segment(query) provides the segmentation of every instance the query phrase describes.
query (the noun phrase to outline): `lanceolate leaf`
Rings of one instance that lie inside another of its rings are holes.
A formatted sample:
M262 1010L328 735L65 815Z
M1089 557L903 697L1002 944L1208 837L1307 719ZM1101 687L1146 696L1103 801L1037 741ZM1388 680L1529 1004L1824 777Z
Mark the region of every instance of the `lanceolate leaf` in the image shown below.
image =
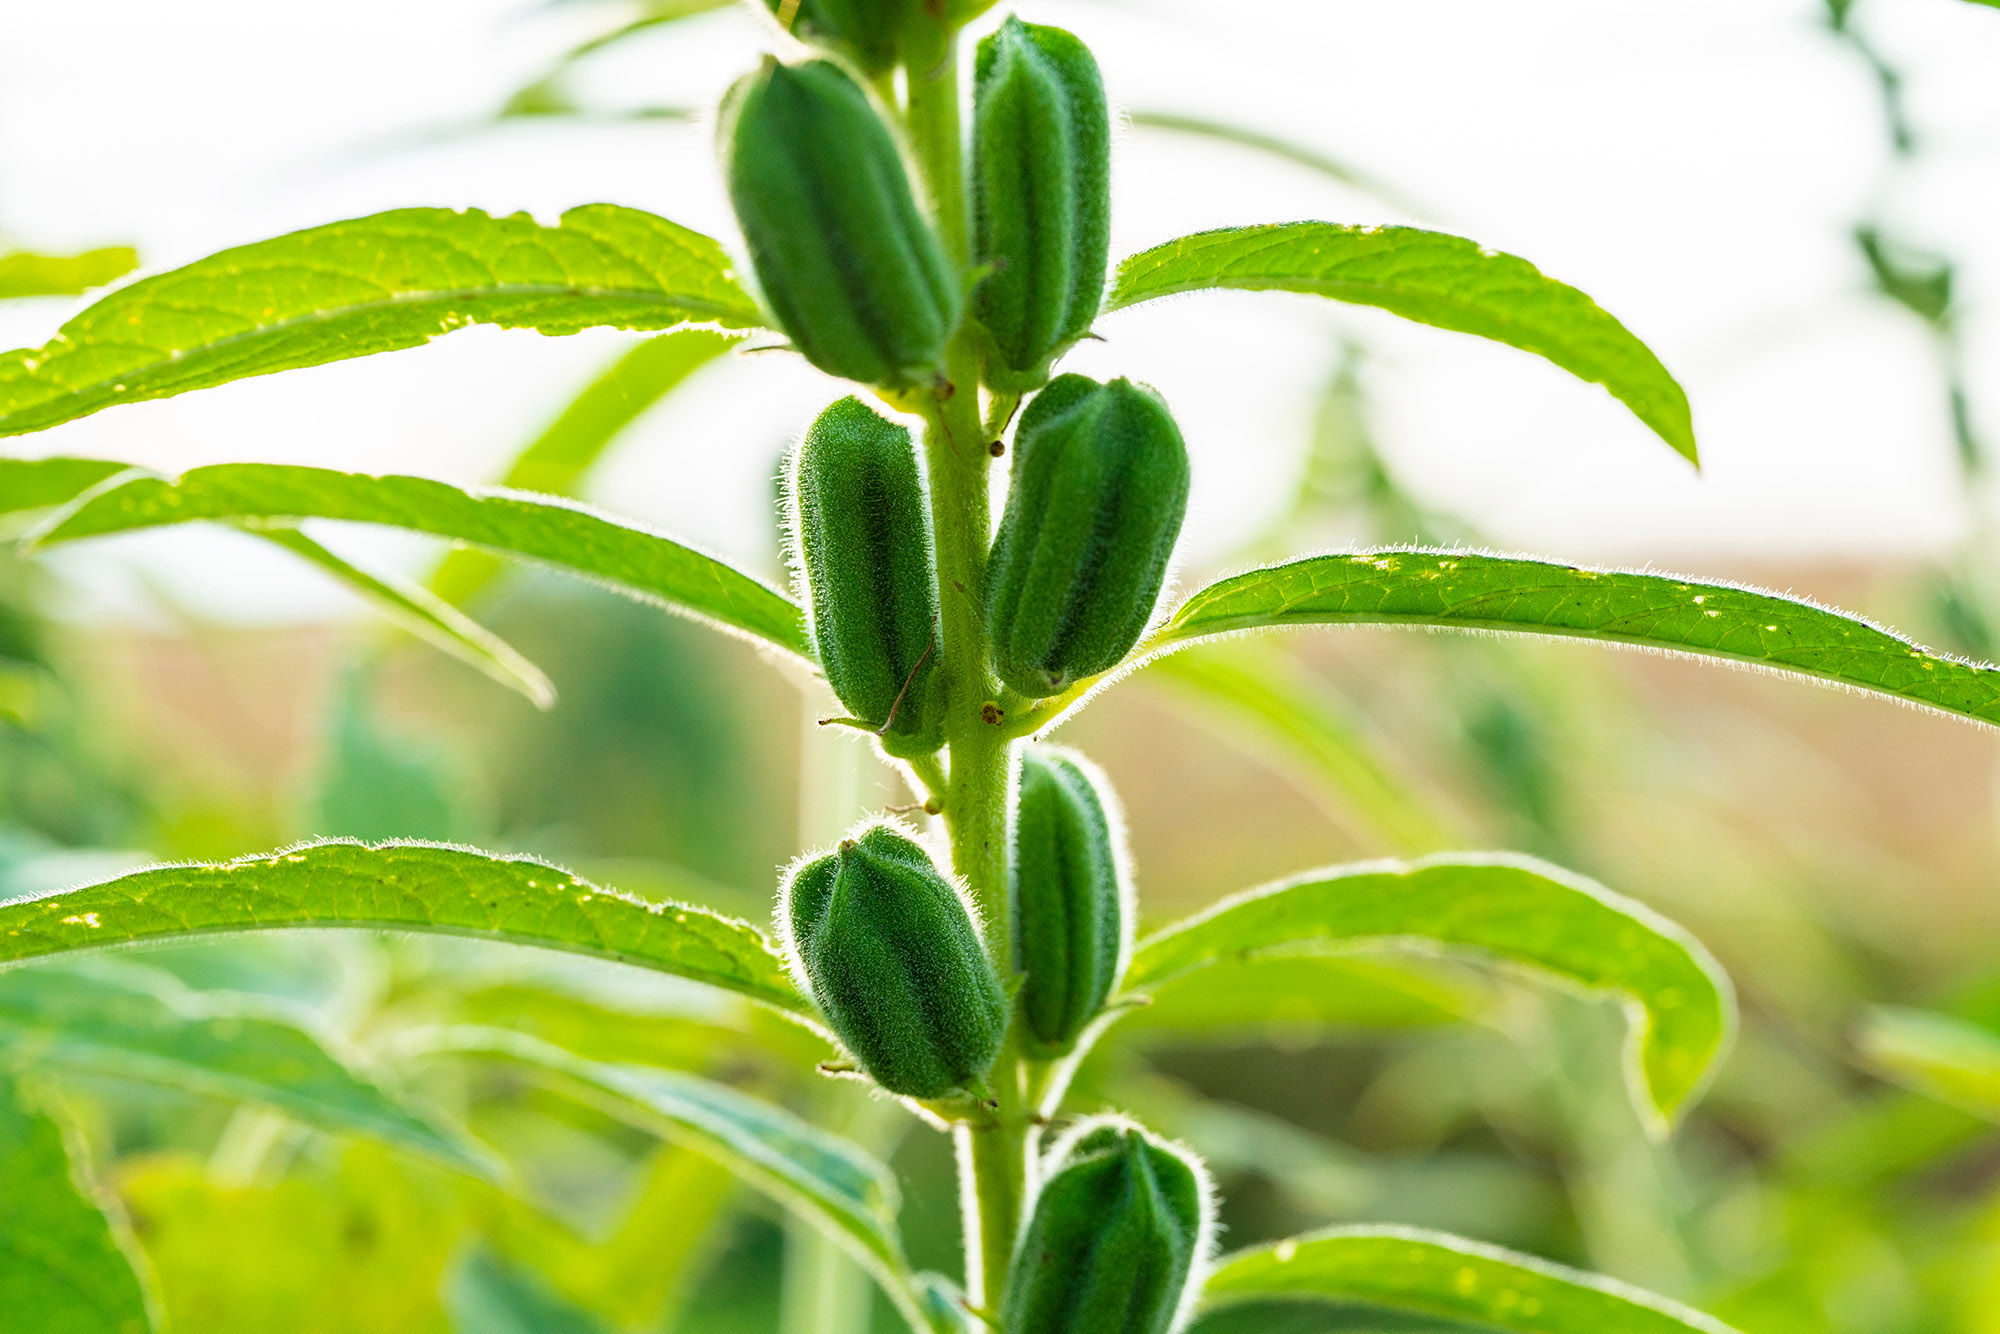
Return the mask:
M597 887L540 861L409 841L374 845L333 841L231 862L150 868L77 889L0 903L0 964L54 954L148 941L303 927L338 927L427 932L549 948L650 968L735 991L782 1010L803 1011L806 1007L765 936L749 924L687 904L652 905Z
M738 339L711 330L687 329L647 339L620 356L569 403L559 416L517 456L499 484L511 489L561 496L575 495L579 483L621 432L693 373L735 345ZM488 553L461 550L450 553L431 580L433 590L447 601L462 604L496 573L500 563Z
M111 282L133 270L138 264L137 252L128 247L108 247L71 255L54 255L26 252L0 253L0 299L40 296L72 296Z
M1524 259L1488 250L1465 238L1407 227L1361 227L1322 222L1298 222L1216 230L1183 237L1132 256L1119 265L1108 307L1111 311L1177 293L1213 288L1307 293L1380 308L1421 323L1488 338L1541 356L1587 381L1602 384L1677 451L1693 462L1697 451L1687 398L1651 350L1585 294L1545 276Z
M251 376L416 346L455 329L481 323L562 335L597 326L659 330L696 322L748 329L762 322L754 304L729 275L729 263L717 242L644 212L600 203L572 209L552 228L521 214L497 218L477 210L403 209L302 231L226 251L121 289L75 316L47 346L0 355L0 435L37 430L115 405L163 397Z
M615 1114L627 1117L712 1156L760 1190L811 1220L855 1254L906 1312L913 1309L909 1277L896 1227L899 1192L888 1168L854 1144L815 1127L783 1109L715 1082L678 1072L590 1062L544 1044L496 1030L446 1030L426 1045L431 1050L484 1054L518 1062Z
M356 1072L295 1016L244 996L220 1000L191 991L156 969L101 964L86 971L40 967L0 972L0 1063L52 1073L81 1073L169 1086L208 1096L260 1103L327 1131L373 1136L476 1171L485 1171L485 1161L463 1142Z
M1139 943L1124 985L1129 992L1145 992L1210 965L1265 954L1294 954L1392 947L1468 952L1535 972L1572 987L1617 994L1630 1011L1633 1033L1629 1056L1634 1099L1655 1128L1664 1128L1699 1093L1734 1033L1734 1005L1727 977L1698 942L1642 905L1533 858L1502 855L1446 855L1409 863L1383 862L1313 872L1237 896Z
M1495 1009L1501 992L1491 981L1453 975L1429 960L1299 955L1221 961L1186 978L1187 985L1167 984L1120 1023L1126 1037L1158 1032L1178 1046L1211 1034L1226 1042L1241 1041L1246 1033L1284 1043L1346 1030L1401 1030L1475 1021Z
M1702 1313L1622 1283L1444 1234L1406 1228L1337 1228L1226 1256L1208 1278L1203 1299L1207 1307L1274 1299L1316 1300L1360 1305L1523 1334L1733 1334L1729 1327Z
M103 460L68 457L53 457L40 459L0 459L0 515L69 503L86 490L127 469L127 465Z
M1126 118L1135 128L1160 130L1232 144L1291 162L1339 183L1415 212L1398 192L1318 150L1295 140L1225 121L1171 111L1131 109Z
M46 544L196 520L221 520L248 526L273 519L284 526L309 517L382 524L448 538L567 570L748 636L811 661L801 610L780 592L701 551L571 502L496 490L466 490L428 479L403 476L372 476L290 465L229 464L198 468L173 479L143 473L82 499L74 508L51 516L34 540Z
M460 659L509 688L516 690L540 708L549 708L555 701L555 688L543 672L508 643L430 591L392 576L377 576L360 569L293 527L265 527L248 530L331 574L370 601L390 619L432 645Z
M144 1334L153 1328L146 1295L110 1219L79 1185L58 1126L46 1115L23 1104L12 1082L0 1075L0 1308L7 1329L40 1334Z
M1461 845L1434 804L1391 770L1357 718L1358 710L1329 685L1269 646L1247 644L1165 656L1151 664L1144 679L1162 685L1256 741L1302 777L1310 794L1325 797L1337 820L1358 824L1379 841L1375 850L1414 855Z
M1327 625L1396 625L1549 635L1642 647L1748 665L1893 697L1928 708L2000 726L2000 669L1932 653L1857 617L1777 594L1727 584L1446 550L1385 549L1310 557L1226 578L1194 593L1139 647L1120 672L1186 643L1251 631ZM1082 683L1032 721L1044 729L1103 680Z
M1890 1007L1876 1007L1868 1013L1856 1038L1862 1057L1878 1071L1912 1089L1992 1121L2000 1122L2000 1033L1948 1015Z

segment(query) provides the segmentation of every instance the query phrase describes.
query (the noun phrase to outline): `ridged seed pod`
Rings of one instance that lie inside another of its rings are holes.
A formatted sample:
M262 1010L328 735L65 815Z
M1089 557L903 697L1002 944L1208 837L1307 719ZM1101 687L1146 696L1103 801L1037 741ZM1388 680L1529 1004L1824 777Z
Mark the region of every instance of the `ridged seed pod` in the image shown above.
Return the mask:
M820 59L789 66L768 58L762 68L736 83L722 105L720 140L729 192L765 302L779 327L811 362L832 374L878 387L913 386L934 380L963 308L959 279L915 198L897 142L861 87L839 65Z
M1129 953L1132 917L1115 799L1101 773L1072 752L1031 744L1022 751L1012 864L1013 943L1016 967L1024 977L1019 996L1029 1049L1037 1056L1063 1055L1100 1011L1120 979Z
M942 745L943 678L934 649L938 612L929 513L911 434L851 396L823 411L794 453L789 474L794 549L804 576L812 635L829 685L854 718L876 728L884 750L905 757L930 753Z
M1168 1334L1184 1311L1193 1268L1207 1242L1210 1204L1202 1170L1194 1160L1127 1121L1106 1118L1082 1124L1050 1157L1056 1166L1042 1185L1010 1266L1001 1306L1002 1334Z
M1053 361L1088 332L1102 305L1109 254L1110 115L1098 67L1086 45L1066 31L1011 19L980 45L976 65L972 176L977 262L994 266L979 286L973 309L988 343L987 379L996 389L1019 393L1043 384Z
M806 988L856 1062L884 1089L918 1099L938 1097L980 1082L1000 1049L1008 1018L1006 996L965 902L920 846L886 823L842 842L836 850L798 865L782 887L778 914L787 953Z
M791 32L805 42L841 53L872 77L892 69L899 57L901 33L910 7L906 0L764 0L767 8L782 21L789 21Z
M1006 684L1031 697L1055 696L1079 679L1113 667L1136 642L1153 612L1185 514L1191 475L1184 442L1163 400L1150 389L1120 378L1103 385L1082 376L1064 375L1032 399L1017 428L1010 491L987 571L986 600L995 669Z

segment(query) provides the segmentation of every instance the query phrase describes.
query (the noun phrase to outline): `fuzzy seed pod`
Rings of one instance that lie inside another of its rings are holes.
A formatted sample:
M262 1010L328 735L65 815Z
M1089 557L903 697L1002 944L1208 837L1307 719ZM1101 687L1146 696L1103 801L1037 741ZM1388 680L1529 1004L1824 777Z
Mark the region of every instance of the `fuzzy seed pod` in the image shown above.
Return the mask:
M1102 1009L1122 974L1129 954L1132 920L1115 799L1101 774L1072 752L1031 744L1023 748L1016 813L1012 877L1013 945L1017 970L1025 976L1019 995L1029 1048L1037 1056L1057 1056L1070 1050L1080 1033Z
M1030 697L1056 696L1078 680L1114 666L1138 640L1153 612L1185 514L1191 475L1184 442L1164 402L1154 391L1121 378L1102 385L1081 376L1060 376L1030 402L1017 429L1010 491L987 571L986 602L996 672L1006 684Z
M789 21L791 33L805 42L843 54L869 76L878 76L893 68L899 56L901 35L910 5L904 0L764 0L767 8L782 21Z
M1202 1170L1194 1159L1117 1117L1084 1123L1050 1155L1055 1167L1042 1186L1012 1261L1001 1303L1002 1334L1168 1334L1188 1303L1190 1273L1207 1246L1210 1205Z
M972 170L977 263L993 265L975 297L975 312L988 344L987 380L998 390L1019 393L1046 382L1052 362L1088 332L1102 305L1109 254L1109 112L1097 64L1084 43L1064 30L1010 20L981 44L977 58Z
M875 386L906 387L934 381L963 306L959 279L915 198L897 142L863 90L840 66L822 59L791 65L769 60L734 86L722 105L720 139L728 188L762 295L778 326L813 364L834 375Z
M876 729L885 751L906 758L933 752L942 744L943 680L934 650L938 612L929 514L910 431L883 418L855 397L847 397L826 408L795 451L790 470L794 551L804 574L812 634L827 681L854 718Z
M1007 1024L1007 998L966 903L922 848L892 826L880 823L828 853L797 865L782 887L778 914L786 951L807 990L854 1059L878 1084L892 1093L920 1098L936 1098L979 1083L999 1052Z

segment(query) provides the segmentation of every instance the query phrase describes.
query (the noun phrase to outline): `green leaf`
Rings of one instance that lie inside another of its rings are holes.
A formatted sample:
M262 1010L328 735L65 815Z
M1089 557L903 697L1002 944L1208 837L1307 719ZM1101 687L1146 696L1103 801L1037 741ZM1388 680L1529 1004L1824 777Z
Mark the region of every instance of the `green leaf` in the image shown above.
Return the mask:
M27 252L0 253L0 299L46 296L72 296L111 282L133 270L138 264L137 252L129 247L107 247L71 255L52 255Z
M165 397L253 376L421 345L442 334L478 323L564 335L599 326L660 330L697 322L749 329L763 323L754 303L730 277L728 261L717 242L642 211L597 203L569 210L553 228L522 214L496 218L478 210L403 209L305 230L230 250L122 288L74 317L46 346L0 355L0 436L38 430L115 405Z
M423 1043L424 1050L488 1056L516 1062L613 1115L625 1117L717 1159L755 1188L807 1219L852 1253L907 1315L918 1310L896 1226L899 1196L894 1177L886 1166L851 1142L821 1130L784 1109L712 1081L679 1072L591 1062L533 1040L495 1030L440 1030Z
M1235 1042L1247 1032L1280 1043L1340 1031L1427 1028L1475 1020L1495 1010L1495 990L1434 966L1415 966L1414 961L1347 957L1277 956L1223 961L1157 989L1150 1004L1136 1009L1119 1024L1125 1035L1161 1033L1179 1044L1204 1034Z
M53 457L33 460L0 458L0 514L14 513L70 503L84 492L127 469L128 465L102 460L71 457Z
M1159 130L1231 144L1281 159L1413 213L1423 211L1412 207L1409 200L1394 189L1316 149L1292 139L1226 121L1170 111L1135 109L1127 111L1126 118L1135 128Z
M499 484L507 488L561 497L575 494L582 479L626 428L696 371L736 345L737 339L710 330L688 329L645 340L627 351L575 396L558 417L517 456ZM462 605L497 573L500 563L488 553L455 549L445 558L431 580L431 589L448 602Z
M1729 1327L1702 1313L1616 1281L1448 1235L1414 1228L1337 1228L1225 1256L1206 1281L1203 1303L1210 1307L1276 1298L1361 1304L1393 1312L1464 1321L1519 1334L1734 1334Z
M1868 1012L1857 1035L1857 1046L1865 1061L1880 1073L1913 1090L1995 1122L2000 1122L2000 1035L1989 1029L1948 1015L1891 1007L1875 1007Z
M444 1297L455 1334L600 1334L605 1328L593 1315L570 1303L533 1272L522 1266L507 1262L484 1247L476 1247L461 1258L446 1277Z
M328 573L364 597L386 617L419 638L462 661L544 709L554 706L556 689L543 672L504 640L425 588L393 576L371 574L355 566L292 526L266 526L246 530L296 555Z
M194 992L155 969L101 964L87 971L28 967L0 973L0 1062L58 1072L81 1073L174 1087L206 1096L259 1103L326 1131L372 1136L482 1174L490 1169L484 1156L356 1071L331 1049L332 1038L310 1031L310 1016L246 997L218 999Z
M1329 625L1401 625L1579 638L1728 661L1893 697L1927 708L2000 726L2000 669L1933 653L1857 617L1782 595L1729 584L1448 550L1393 548L1309 557L1225 578L1194 593L1112 674L1080 683L1027 721L1042 731L1106 681L1180 645L1251 631Z
M153 1328L147 1296L112 1220L77 1180L59 1128L48 1116L23 1104L12 1082L0 1077L0 1210L0 1310L9 1329L38 1334L143 1334Z
M1329 684L1267 646L1244 644L1160 657L1150 664L1145 676L1242 733L1304 778L1310 794L1327 796L1336 820L1360 823L1389 852L1415 855L1460 845L1464 841L1450 831L1434 805L1392 771L1365 730L1357 709Z
M702 551L572 502L495 490L467 490L420 477L363 475L294 465L228 464L197 468L172 479L144 473L88 496L70 509L51 516L31 540L42 545L197 520L218 520L249 527L276 520L282 528L309 517L388 525L455 540L563 569L812 661L801 609L785 595Z
M1705 949L1684 931L1645 907L1571 873L1524 856L1459 854L1405 863L1383 862L1319 871L1224 899L1207 911L1150 937L1138 945L1124 984L1130 992L1143 992L1217 963L1260 955L1337 952L1401 947L1469 953L1528 970L1585 992L1614 992L1625 1003L1633 1027L1627 1067L1635 1103L1654 1130L1663 1129L1699 1094L1734 1034L1734 1005L1729 980Z
M1485 337L1541 356L1586 381L1603 385L1678 452L1695 462L1697 453L1688 403L1684 391L1647 347L1585 294L1545 276L1524 259L1491 251L1464 238L1407 227L1364 227L1321 222L1301 222L1222 229L1182 237L1132 256L1119 265L1107 311L1161 297L1203 289L1298 292L1381 308L1423 324Z
M734 991L781 1010L804 1013L806 1006L769 941L751 925L689 904L650 904L595 886L542 861L414 842L371 845L331 841L228 862L149 868L85 887L0 904L0 963L146 941L308 927L336 927L425 932L548 948L649 968Z

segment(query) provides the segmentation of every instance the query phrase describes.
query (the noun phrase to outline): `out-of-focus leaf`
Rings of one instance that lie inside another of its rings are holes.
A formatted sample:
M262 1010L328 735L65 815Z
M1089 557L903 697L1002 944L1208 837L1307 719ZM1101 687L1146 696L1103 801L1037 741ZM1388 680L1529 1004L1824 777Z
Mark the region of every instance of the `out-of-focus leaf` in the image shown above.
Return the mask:
M202 1161L175 1155L144 1155L121 1162L117 1181L159 1279L167 1326L174 1334L281 1331L292 1334L448 1334L438 1297L441 1278L467 1230L465 1196L472 1184L363 1142L353 1142L331 1164L309 1163L269 1184L221 1184Z
M1633 1032L1627 1058L1634 1102L1655 1130L1664 1129L1701 1091L1734 1033L1734 1000L1728 979L1706 950L1682 929L1647 908L1569 872L1527 857L1455 855L1404 863L1374 863L1310 873L1237 896L1139 943L1125 981L1128 991L1143 992L1216 963L1258 955L1403 947L1468 953L1529 970L1580 990L1615 993L1627 1007Z
M1602 384L1674 449L1692 462L1698 457L1686 393L1647 346L1582 292L1549 278L1521 258L1491 251L1465 238L1408 227L1366 227L1311 221L1222 229L1182 237L1132 256L1119 265L1107 309L1117 310L1160 297L1204 289L1298 292L1377 307L1420 323L1481 336L1536 354L1589 382Z
M1475 1020L1492 1011L1497 1001L1492 989L1423 962L1303 955L1220 961L1189 977L1189 985L1164 984L1146 1004L1121 1021L1120 1031L1127 1035L1152 1032L1177 1042L1206 1035L1230 1040L1250 1034L1278 1041L1342 1031L1427 1028Z
M444 1297L455 1334L601 1334L607 1328L588 1312L573 1305L527 1268L504 1260L484 1247L475 1247L459 1259L445 1278Z
M1135 128L1159 130L1228 143L1279 158L1412 212L1417 211L1394 189L1316 149L1289 138L1223 120L1156 109L1134 109L1127 112L1127 119Z
M0 1314L7 1329L31 1334L143 1334L153 1328L146 1292L121 1241L120 1230L79 1182L59 1128L46 1114L25 1104L13 1082L0 1075Z
M107 247L70 255L54 255L22 251L0 254L0 299L42 296L71 296L111 282L133 270L138 264L138 253L130 247Z
M498 484L511 489L561 496L574 495L582 478L626 428L696 371L734 346L737 339L711 330L688 329L654 337L632 347L574 397L557 418L519 454ZM461 549L450 552L431 579L431 589L446 601L462 605L497 573L501 564L489 553Z
M1029 721L1043 731L1108 680L1188 643L1251 631L1330 625L1400 625L1579 638L1727 661L1890 696L1923 707L2000 726L2000 669L1931 653L1858 617L1780 595L1728 584L1457 551L1386 549L1310 557L1225 578L1192 594L1121 666L1050 701Z
M729 1169L711 1157L677 1144L661 1143L644 1169L633 1202L607 1238L581 1238L539 1210L510 1198L491 1238L504 1253L535 1265L563 1293L625 1329L654 1330L673 1327L673 1316L697 1284L737 1184Z
M427 1049L493 1057L516 1062L614 1115L626 1117L714 1157L759 1190L821 1227L872 1273L900 1310L913 1315L918 1309L896 1227L899 1191L888 1168L855 1144L821 1130L781 1108L714 1082L677 1072L588 1062L543 1044L495 1030L465 1029L438 1033L425 1044Z
M703 323L746 329L763 323L754 303L732 278L719 243L646 212L597 203L569 210L553 228L522 214L496 218L478 210L403 209L314 228L226 251L120 289L74 317L45 346L0 354L0 436L38 430L115 405L165 397L253 376L417 346L451 330L481 323L561 335L599 326L658 330Z
M196 520L228 521L243 526L317 518L394 526L455 540L566 570L810 660L812 654L799 607L779 591L705 553L629 522L614 519L572 502L495 490L466 490L426 478L356 474L294 465L228 464L197 468L173 479L135 472L131 479L93 494L49 518L33 539L43 545Z
M1311 675L1292 660L1266 646L1243 644L1167 656L1153 661L1145 676L1254 738L1264 750L1294 762L1286 767L1307 778L1309 791L1329 799L1337 818L1358 820L1395 854L1421 854L1460 845L1435 810L1380 759L1349 704L1330 684Z
M266 526L247 530L317 566L360 594L391 620L433 646L457 658L545 710L555 703L555 688L542 671L501 638L429 590L392 575L375 575L360 569L294 527Z
M261 1103L323 1130L371 1136L476 1172L488 1171L485 1156L354 1069L350 1060L336 1054L331 1037L311 1032L306 1015L240 996L221 1000L190 991L157 970L106 963L86 969L22 968L0 973L0 1063L164 1085L208 1096Z
M38 459L0 459L0 515L67 504L92 487L127 469L128 465L104 460L70 457L53 457Z
M0 963L145 941L305 927L337 927L426 932L554 949L653 969L735 991L782 1010L803 1012L806 1007L773 947L754 926L690 905L651 905L593 885L542 861L421 843L362 844L333 840L229 862L157 867L133 872L95 885L0 904Z
M1210 1307L1275 1298L1349 1303L1528 1334L1733 1334L1729 1327L1702 1313L1622 1283L1445 1234L1402 1228L1336 1228L1225 1256L1206 1281L1204 1303Z
M1948 1015L1893 1007L1877 1007L1870 1010L1857 1032L1857 1045L1864 1060L1876 1070L1904 1086L1995 1122L2000 1122L2000 1033Z

